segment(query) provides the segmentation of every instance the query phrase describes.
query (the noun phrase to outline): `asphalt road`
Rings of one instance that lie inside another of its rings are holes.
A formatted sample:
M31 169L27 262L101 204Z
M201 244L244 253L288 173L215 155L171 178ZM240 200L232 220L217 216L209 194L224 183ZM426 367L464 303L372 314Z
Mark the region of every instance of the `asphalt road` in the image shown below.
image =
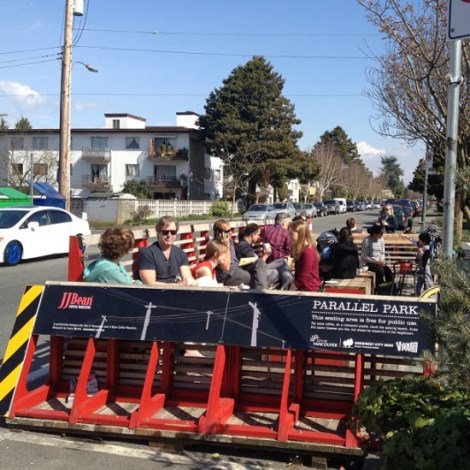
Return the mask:
M173 468L210 469L291 469L301 468L288 456L275 456L257 451L250 454L230 453L228 449L215 449L211 447L199 452L170 446L159 446L151 448L144 444L133 444L126 442L115 443L98 439L82 439L63 436L57 436L25 431L16 432L0 426L0 452L3 469L11 469L31 467L38 469L68 469L85 467L92 468L109 468L113 467L147 469ZM42 284L48 281L63 281L67 279L67 256L62 256L25 262L13 267L0 265L0 354L2 359L12 329L18 305L25 287L34 284ZM325 230L343 227L350 214L343 214L314 219L313 224L313 232L318 234ZM377 220L378 210L353 214L360 226L368 226ZM98 256L98 248L90 245L87 249L88 258L92 260ZM40 379L45 376L46 368L39 370Z

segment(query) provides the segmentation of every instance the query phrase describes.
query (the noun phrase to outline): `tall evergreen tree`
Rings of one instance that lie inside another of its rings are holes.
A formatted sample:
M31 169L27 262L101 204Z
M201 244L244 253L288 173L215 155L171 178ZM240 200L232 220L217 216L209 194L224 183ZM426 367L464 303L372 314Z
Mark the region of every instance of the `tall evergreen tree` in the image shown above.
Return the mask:
M200 117L201 136L204 140L208 153L221 157L224 162L231 162L230 168L235 177L247 173L250 196L254 199L256 184L265 184L267 178L272 186L280 187L289 175L300 153L297 142L303 134L293 128L301 122L295 117L294 106L282 93L285 81L263 57L254 57L244 65L235 68L220 88L211 92L206 102L204 115ZM233 161L239 164L233 166Z
M400 166L396 157L392 156L382 156L381 159L381 165L380 174L383 178L388 188L393 192L395 197L399 197L403 195L404 191L404 185L402 179L404 173Z
M332 144L334 147L338 156L342 159L345 164L358 163L362 163L358 151L357 146L348 136L344 129L340 126L336 126L333 130L324 132L320 138L320 144Z
M24 131L32 129L32 126L29 120L30 119L24 118L26 117L21 117L15 124L15 129Z

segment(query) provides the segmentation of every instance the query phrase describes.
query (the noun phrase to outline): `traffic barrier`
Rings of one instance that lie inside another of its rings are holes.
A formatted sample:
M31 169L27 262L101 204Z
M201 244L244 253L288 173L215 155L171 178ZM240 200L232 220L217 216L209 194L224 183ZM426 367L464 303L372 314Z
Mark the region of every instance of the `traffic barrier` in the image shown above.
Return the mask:
M406 373L423 374L423 367L419 358L424 349L431 349L426 325L420 318L420 312L434 313L436 305L432 300L336 295L239 291L231 289L165 288L79 283L49 283L26 290L21 301L17 320L0 373L0 406L9 426L55 429L69 432L144 437L170 437L280 448L362 455L354 432L341 425L348 418L361 390L378 379L401 376ZM48 381L34 388L27 382L34 368L36 347L41 336L50 341Z

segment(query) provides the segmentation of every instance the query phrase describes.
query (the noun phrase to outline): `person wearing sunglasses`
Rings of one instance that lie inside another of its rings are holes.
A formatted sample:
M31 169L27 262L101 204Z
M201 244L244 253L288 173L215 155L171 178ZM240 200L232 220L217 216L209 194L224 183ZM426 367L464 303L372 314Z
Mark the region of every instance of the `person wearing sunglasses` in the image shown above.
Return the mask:
M182 286L194 286L198 284L193 277L190 270L188 257L182 249L174 244L179 227L179 223L174 217L168 216L163 216L157 221L156 228L157 236L158 240L150 246L140 250L137 263L139 276L144 284L155 285L165 285L169 283L177 283Z
M247 285L251 287L263 288L265 285L258 286L254 284L254 276L252 277L250 273L239 267L239 261L237 257L233 240L231 237L231 229L229 221L223 219L219 219L213 224L214 240L222 241L228 248L228 254L223 265L216 267L216 274L217 282L226 286L234 286Z

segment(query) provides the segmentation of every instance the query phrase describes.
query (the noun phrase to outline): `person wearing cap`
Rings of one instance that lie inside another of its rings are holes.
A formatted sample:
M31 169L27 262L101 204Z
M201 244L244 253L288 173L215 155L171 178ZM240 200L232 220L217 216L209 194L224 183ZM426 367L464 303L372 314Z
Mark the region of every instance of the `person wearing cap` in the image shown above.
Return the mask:
M156 229L158 240L153 244L140 250L137 264L139 276L144 284L157 285L166 285L169 283L173 283L183 286L196 286L197 282L193 277L190 270L188 256L182 249L174 244L179 227L179 223L174 217L168 216L163 216L156 222Z
M361 255L361 264L368 267L370 271L375 273L376 279L376 287L384 283L384 282L391 283L393 279L393 275L391 269L386 265L385 256L385 243L383 237L383 229L380 223L376 223L368 229L369 236L365 237L362 244Z
M271 244L272 251L267 260L268 263L276 259L287 259L290 255L290 238L288 228L291 222L290 216L285 212L276 213L275 224L265 227L263 242Z

